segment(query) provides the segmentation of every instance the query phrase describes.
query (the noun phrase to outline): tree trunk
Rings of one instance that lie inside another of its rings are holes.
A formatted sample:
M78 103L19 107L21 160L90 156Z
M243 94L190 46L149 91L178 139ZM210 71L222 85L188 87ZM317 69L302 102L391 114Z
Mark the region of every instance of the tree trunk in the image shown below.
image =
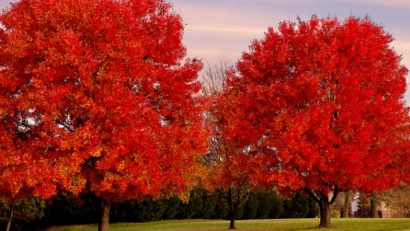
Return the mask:
M318 192L313 191L315 190L307 190L316 202L318 203L320 211L320 223L319 227L326 227L324 228L330 227L331 210L330 205L335 202L339 193L339 189L337 185L335 185L333 191L333 196L332 194L330 201L329 198L329 194L325 194Z
M371 198L371 218L376 218L380 217L378 215L378 210L377 206L378 202L377 195L376 193L372 193Z
M102 198L101 205L101 214L100 221L98 227L98 231L108 231L109 229L109 223L110 207L110 203L107 201L103 199Z
M330 227L330 202L329 202L327 197L322 197L319 204L320 212L320 223L319 227Z
M346 191L345 194L343 209L342 219L343 218L348 218L350 214L350 209L351 197L351 193L352 195L351 191Z
M232 217L231 216L230 221L229 229L236 229L235 224L235 219L236 218Z
M229 212L229 216L230 222L229 229L236 229L235 224L235 222L237 214L238 207L238 203L236 203L234 196L234 189L230 188L228 191L228 198Z
M11 226L13 218L14 212L15 204L13 201L12 205L9 218L7 224L6 231L10 231Z

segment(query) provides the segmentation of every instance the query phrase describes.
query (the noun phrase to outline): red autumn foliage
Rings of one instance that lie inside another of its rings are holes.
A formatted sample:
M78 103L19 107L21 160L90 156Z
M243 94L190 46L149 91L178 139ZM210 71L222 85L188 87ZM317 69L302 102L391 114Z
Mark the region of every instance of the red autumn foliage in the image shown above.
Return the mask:
M208 115L209 123L213 130L208 154L205 159L208 166L208 173L204 182L207 189L211 191L216 190L228 201L228 216L230 220L229 229L235 229L235 220L237 219L239 210L246 202L250 192L263 186L267 186L266 182L267 170L266 166L269 159L259 150L255 151L255 147L244 145L237 140L229 139L229 129L241 125L235 123L243 123L239 120L230 120L230 116L238 116L236 110L241 102L236 101L235 98L228 94L222 94L226 73L228 68L224 63L214 68L209 68L206 74L204 94L209 94L210 103Z
M403 96L405 90L407 69L400 64L400 56L391 48L392 36L367 19L349 18L342 22L332 18L319 19L313 16L309 21L299 21L298 23L282 22L276 31L270 27L263 40L253 42L249 52L243 54L237 65L237 72L232 72L228 77L227 88L224 94L236 101L235 113L230 113L225 123L235 125L228 128L227 137L238 142L242 147L251 146L258 146L270 151L264 154L274 162L278 162L276 169L270 166L272 178L278 187L290 185L283 181L283 173L288 174L287 181L295 180L292 188L304 188L315 196L321 208L322 219L321 226L329 226L328 206L338 191L355 189L378 190L388 188L397 183L398 169L391 152L390 140L394 140L393 131L402 126L405 116ZM376 174L386 170L385 175Z
M12 197L36 195L45 198L55 195L57 189L77 193L83 190L90 191L107 201L182 193L193 183L196 162L204 152L206 144L206 132L204 128L201 101L197 94L201 87L197 80L197 74L202 66L199 62L185 58L185 49L181 42L183 27L180 17L172 11L171 5L161 0L127 0L123 1L105 0L22 0L1 15L0 46L0 192L2 197Z
M265 146L261 146L262 142L258 142L258 134L252 126L252 124L240 119L246 116L251 116L242 108L252 106L245 101L238 100L238 95L227 90L213 98L213 105L211 110L212 120L214 128L213 140L215 146L211 152L211 166L212 170L208 180L214 188L220 188L227 190L230 188L238 189L244 187L250 190L265 187L270 187L272 184L271 176L269 168L275 168L278 161L268 156L273 155L277 150Z

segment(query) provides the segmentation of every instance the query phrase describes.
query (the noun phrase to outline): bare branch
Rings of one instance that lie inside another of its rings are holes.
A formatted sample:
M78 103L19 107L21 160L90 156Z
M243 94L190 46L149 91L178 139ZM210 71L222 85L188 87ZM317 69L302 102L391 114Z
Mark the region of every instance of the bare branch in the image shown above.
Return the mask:
M222 61L218 64L213 65L215 66L208 66L206 69L204 74L202 78L203 86L202 90L205 95L214 95L223 90L225 86L226 77L226 73L229 68L229 65L225 62Z

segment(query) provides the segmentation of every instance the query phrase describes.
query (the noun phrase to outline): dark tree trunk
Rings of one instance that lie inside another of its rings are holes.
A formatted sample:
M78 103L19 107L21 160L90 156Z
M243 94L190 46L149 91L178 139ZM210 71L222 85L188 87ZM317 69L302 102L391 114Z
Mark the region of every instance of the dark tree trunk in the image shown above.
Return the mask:
M6 231L10 231L11 226L13 218L14 213L15 203L13 202L11 209L9 218L8 219L6 230Z
M350 209L351 197L351 193L352 195L351 191L346 191L345 193L343 209L342 218L348 218L350 214Z
M235 224L235 218L231 217L230 220L229 230L230 229L236 229Z
M319 205L320 211L320 223L319 227L330 227L330 202L329 202L327 197L324 198L322 195Z
M107 201L103 199L102 198L101 205L101 214L100 221L98 225L98 231L108 231L109 229L109 223L110 207L110 203Z
M377 209L378 201L377 195L376 193L372 193L371 198L371 216L372 218L376 218L380 217L378 215L378 207Z
M239 191L238 193L238 197L236 198L234 194L234 189L230 188L228 191L228 198L229 212L229 216L230 222L229 229L236 229L235 225L235 221L237 217L239 201Z
M315 201L318 203L320 212L320 222L319 227L326 227L324 228L330 227L331 223L330 222L331 214L331 210L330 205L335 202L339 192L339 190L337 186L335 186L333 191L333 195L329 201L329 195L318 192L316 192L313 190L307 190Z

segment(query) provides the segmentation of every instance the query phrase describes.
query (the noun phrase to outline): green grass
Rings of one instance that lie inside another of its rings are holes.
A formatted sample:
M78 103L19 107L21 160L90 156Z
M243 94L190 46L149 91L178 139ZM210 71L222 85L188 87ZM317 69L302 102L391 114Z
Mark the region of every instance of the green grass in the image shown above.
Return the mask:
M375 219L353 218L351 219L331 219L332 227L328 229L316 229L319 223L319 219L286 219L264 220L253 220L237 221L237 231L280 231L311 230L329 231L333 230L348 231L371 231L406 230L410 231L410 219ZM173 221L164 221L144 223L118 223L110 224L110 231L188 231L192 231L196 230L201 231L218 231L227 230L228 225L228 221L218 220L175 220ZM47 231L92 231L97 230L97 225L77 225L75 226L52 227Z

